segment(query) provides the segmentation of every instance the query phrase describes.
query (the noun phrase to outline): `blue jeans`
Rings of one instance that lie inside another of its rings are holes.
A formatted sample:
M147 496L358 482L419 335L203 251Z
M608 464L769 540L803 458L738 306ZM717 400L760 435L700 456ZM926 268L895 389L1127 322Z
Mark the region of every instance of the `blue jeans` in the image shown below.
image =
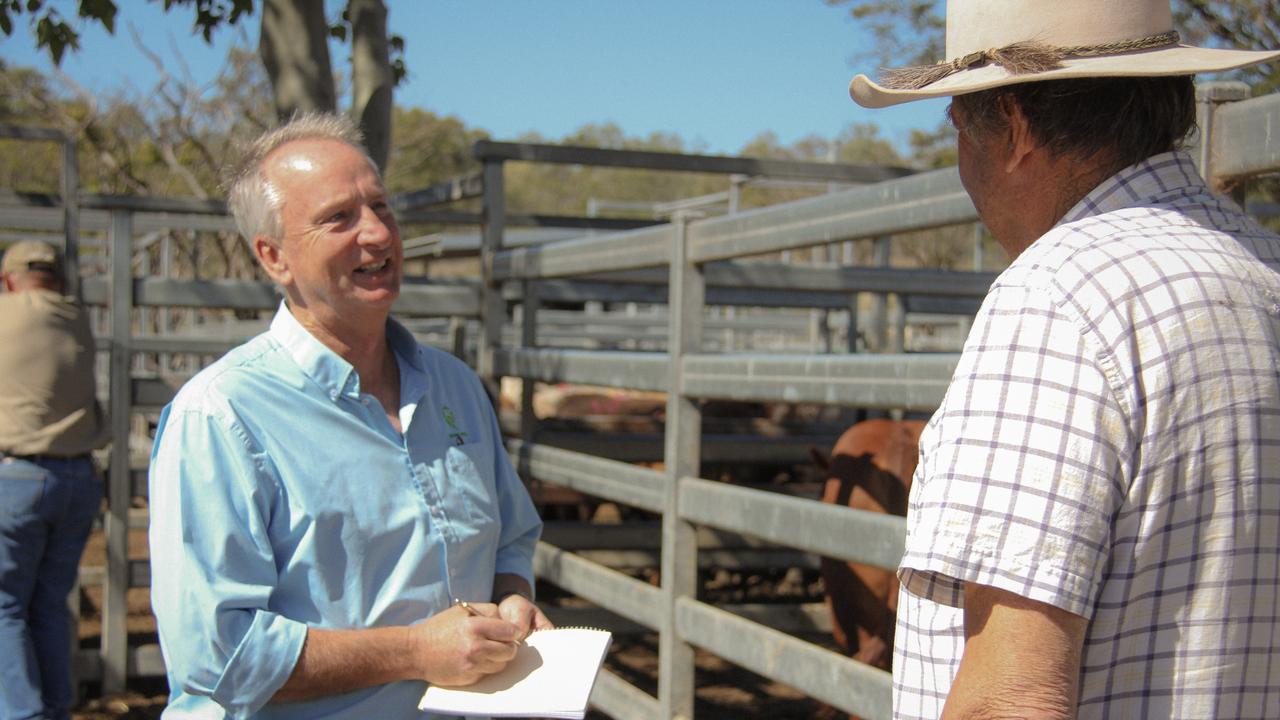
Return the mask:
M41 458L36 461L0 458L0 716L6 720L34 718L67 718L72 695L70 684L70 624L66 600L77 576L79 561L103 495L102 487L90 459Z

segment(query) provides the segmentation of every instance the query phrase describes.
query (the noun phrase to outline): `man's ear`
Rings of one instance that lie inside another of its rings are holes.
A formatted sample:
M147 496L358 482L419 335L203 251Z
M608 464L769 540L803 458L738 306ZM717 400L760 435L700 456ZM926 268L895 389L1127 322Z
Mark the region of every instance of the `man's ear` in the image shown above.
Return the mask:
M259 235L254 238L253 245L254 254L268 275L274 282L282 287L287 286L291 281L291 272L280 244L264 235Z
M1031 131L1029 121L1019 105L1011 99L1006 96L1001 98L1004 105L1003 109L1007 119L1007 127L1009 147L1009 153L1006 159L1005 168L1006 173L1013 173L1038 146Z

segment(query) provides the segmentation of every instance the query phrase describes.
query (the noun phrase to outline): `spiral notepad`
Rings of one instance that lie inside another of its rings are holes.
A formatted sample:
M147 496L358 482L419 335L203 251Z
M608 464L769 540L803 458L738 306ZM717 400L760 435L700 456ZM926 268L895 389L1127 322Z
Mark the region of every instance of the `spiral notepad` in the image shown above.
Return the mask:
M419 709L443 714L501 717L583 718L594 682L611 641L611 633L606 630L574 627L535 631L528 636L509 665L501 671L465 687L428 687L419 704Z

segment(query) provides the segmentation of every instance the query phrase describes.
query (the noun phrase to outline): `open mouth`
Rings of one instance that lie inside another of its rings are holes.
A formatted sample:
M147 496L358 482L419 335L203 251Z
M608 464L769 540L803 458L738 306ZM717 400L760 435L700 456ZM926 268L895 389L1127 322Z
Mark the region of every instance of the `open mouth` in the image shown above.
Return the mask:
M384 260L364 265L357 268L355 272L365 274L371 274L379 272L386 269L390 266L390 258L383 259Z

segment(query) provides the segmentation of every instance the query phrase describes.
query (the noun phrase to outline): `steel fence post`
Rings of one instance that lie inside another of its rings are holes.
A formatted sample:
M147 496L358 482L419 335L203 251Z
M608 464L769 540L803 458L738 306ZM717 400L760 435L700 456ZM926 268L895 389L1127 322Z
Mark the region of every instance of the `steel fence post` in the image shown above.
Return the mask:
M694 694L694 649L678 635L676 624L677 603L683 598L695 598L697 582L697 540L694 525L682 519L679 503L681 477L699 475L701 447L701 411L695 400L684 393L683 362L686 355L698 352L701 344L706 282L701 268L688 260L688 230L690 215L680 212L673 219L675 233L670 263L668 356L669 374L664 456L667 478L662 525L661 576L664 605L659 641L659 701L664 717L693 719Z

